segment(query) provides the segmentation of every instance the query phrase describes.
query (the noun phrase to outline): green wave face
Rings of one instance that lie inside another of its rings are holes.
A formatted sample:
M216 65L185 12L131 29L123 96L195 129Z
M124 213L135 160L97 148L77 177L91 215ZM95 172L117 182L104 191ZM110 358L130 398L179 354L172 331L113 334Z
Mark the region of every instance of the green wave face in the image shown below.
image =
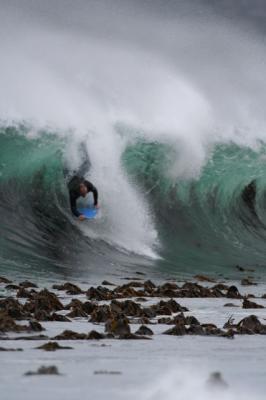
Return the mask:
M37 173L42 172L46 182L49 183L53 183L56 175L62 170L62 148L63 142L58 139L58 136L51 134L47 134L39 135L35 138L27 136L29 129L24 126L0 128L0 181L2 184L13 179L17 181L23 180L27 184L31 184Z
M232 144L216 146L213 150L211 157L201 172L200 177L194 180L178 180L170 176L169 172L178 155L172 147L163 144L140 141L127 148L123 156L123 162L130 175L146 194L152 207L159 228L160 240L163 245L161 251L162 257L174 268L189 270L193 269L206 271L212 268L219 269L237 264L244 265L265 265L266 216L265 212L266 198L265 185L266 179L265 146L261 145L258 151L240 147ZM242 195L244 189L252 180L256 181L255 209L251 210L244 201Z
M262 143L256 151L231 144L215 146L208 161L197 178L188 180L174 178L171 170L180 156L173 146L161 143L140 140L127 146L122 155L121 166L127 174L132 185L136 186L144 196L154 219L159 238L157 250L161 258L153 263L161 269L168 271L193 273L214 270L222 273L237 264L245 266L265 266L266 215L265 211L266 197L265 185L266 177L266 148ZM82 256L87 264L88 254L93 250L97 265L99 254L104 254L103 243L97 245L86 238L73 225L71 221L66 183L65 152L67 141L56 134L44 132L36 137L29 136L29 129L24 126L0 128L0 215L1 219L0 232L0 267L9 268L14 264L26 266L30 268L34 265L43 267L52 266L71 267ZM253 209L243 200L243 191L252 181L256 181L256 190ZM109 247L106 253L111 264L114 256ZM128 256L132 263L138 263L134 254Z
M56 255L56 250L60 255L59 243L55 241L61 237L62 229L67 229L62 213L58 209L59 202L64 206L66 192L63 177L63 142L54 134L42 134L35 138L27 136L29 128L22 126L15 127L2 127L0 131L0 215L1 219L0 230L0 269L24 268L30 269L36 266L40 272L43 266L48 267L55 264L60 264L59 259Z
M25 273L30 277L43 275L46 279L50 276L76 275L80 278L80 274L105 274L105 269L110 268L114 265L142 265L151 263L134 254L128 254L122 251L116 246L104 241L99 234L97 240L85 232L71 215L67 185L69 179L80 165L71 165L72 157L68 158L69 150L78 155L78 160L84 168L90 169L90 164L80 143L73 145L69 134L61 135L45 131L39 132L33 138L30 128L25 125L0 128L0 274L8 271L25 277ZM105 218L102 218L103 230L105 230Z

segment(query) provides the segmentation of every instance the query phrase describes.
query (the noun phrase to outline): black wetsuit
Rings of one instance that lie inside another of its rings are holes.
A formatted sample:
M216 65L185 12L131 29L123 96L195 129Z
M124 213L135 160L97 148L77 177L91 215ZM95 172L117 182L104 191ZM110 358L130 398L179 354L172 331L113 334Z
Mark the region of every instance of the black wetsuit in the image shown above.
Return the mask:
M78 218L81 214L77 209L76 203L78 198L80 197L79 186L82 182L87 188L88 192L92 192L94 197L94 205L96 206L98 202L98 192L95 186L90 182L81 177L75 176L71 179L71 180L68 185L70 198L70 204L72 213Z
M253 180L246 186L245 187L242 192L242 198L245 203L253 214L257 216L256 209L255 210L256 193L257 191L256 182L257 181Z

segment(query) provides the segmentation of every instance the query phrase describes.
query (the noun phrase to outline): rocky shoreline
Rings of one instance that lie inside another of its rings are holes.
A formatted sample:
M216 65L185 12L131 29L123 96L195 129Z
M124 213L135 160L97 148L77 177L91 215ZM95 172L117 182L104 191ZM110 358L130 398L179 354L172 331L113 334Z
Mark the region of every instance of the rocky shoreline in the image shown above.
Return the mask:
M88 341L98 346L107 347L117 341L142 341L143 345L152 341L161 341L164 336L191 337L218 338L222 340L235 339L240 336L251 335L266 335L266 325L263 310L266 305L266 294L247 293L248 288L257 286L251 279L244 279L236 285L219 282L205 276L196 276L193 280L185 282L168 281L156 283L139 274L132 278L124 278L127 282L123 284L115 284L106 280L97 286L78 285L72 282L57 283L48 288L40 287L31 281L14 282L5 277L0 277L0 352L20 352L34 350L38 361L38 351L52 353L56 351L64 352L75 351L76 344ZM190 304L204 301L219 302L219 324L215 314L202 321L201 316ZM37 375L63 375L56 365L39 365L36 370L25 370L23 374L26 377ZM95 370L93 375L120 375L122 371ZM241 313L235 313L238 309Z
M45 289L39 289L35 283L27 281L16 284L1 276L0 281L7 290L11 290L13 294L4 298L0 299L0 340L6 340L10 339L9 332L26 333L27 336L12 336L12 340L88 340L111 339L150 339L153 334L152 328L146 325L162 324L168 328L161 334L182 336L187 335L198 335L219 336L231 339L240 334L266 334L266 326L254 315L250 315L235 323L231 318L225 322L222 329L218 327L211 321L207 323L202 323L193 315L186 315L189 309L179 304L175 299L182 298L211 298L238 299L242 301L242 308L247 309L265 308L261 305L247 299L255 296L251 294L245 295L241 294L236 286L230 286L220 282L208 287L202 285L197 282L187 282L180 286L174 282L166 282L157 286L150 280L133 280L119 286L106 281L102 282L102 285L83 290L78 286L70 282L52 285L52 290ZM38 333L46 330L40 323L44 321L72 322L76 319L84 319L96 325L103 324L105 333L94 330L83 333L77 333L68 328L54 337ZM60 299L62 291L72 298L69 303L63 304ZM135 323L142 325L132 334L132 327ZM147 301L155 298L159 301L147 306ZM236 307L231 303L224 303L225 307ZM18 321L27 321L27 324L18 323ZM265 294L260 298L265 299ZM81 301L77 296L82 297Z

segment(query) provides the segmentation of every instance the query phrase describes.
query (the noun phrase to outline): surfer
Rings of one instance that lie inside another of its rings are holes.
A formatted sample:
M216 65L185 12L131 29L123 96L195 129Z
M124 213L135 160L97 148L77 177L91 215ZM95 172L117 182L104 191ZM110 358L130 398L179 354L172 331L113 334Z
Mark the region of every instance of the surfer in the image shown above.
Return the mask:
M256 209L255 209L256 191L257 193L256 181L254 180L247 185L245 187L242 192L242 198L245 203L253 215L257 216Z
M72 177L72 178L68 184L68 187L70 199L70 204L71 210L73 214L74 215L79 218L80 221L83 221L86 217L80 213L77 208L76 202L79 197L86 197L86 195L90 192L92 192L94 197L94 207L97 208L99 207L98 202L98 192L95 186L90 182L86 180L82 177L76 175Z

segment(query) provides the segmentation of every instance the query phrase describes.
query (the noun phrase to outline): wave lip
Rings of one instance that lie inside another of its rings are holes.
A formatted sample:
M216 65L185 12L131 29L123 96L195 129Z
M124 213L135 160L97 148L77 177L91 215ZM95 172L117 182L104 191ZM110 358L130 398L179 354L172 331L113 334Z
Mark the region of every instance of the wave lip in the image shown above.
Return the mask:
M94 270L98 264L108 264L117 263L119 259L125 262L142 263L140 255L144 256L144 263L147 263L149 258L157 258L156 254L149 242L142 238L142 219L147 220L136 212L133 206L130 215L123 216L127 211L127 207L118 206L118 200L107 203L101 191L101 217L87 224L81 224L71 215L67 187L67 182L73 171L70 166L78 167L78 163L72 163L72 159L78 154L79 163L83 161L80 143L70 144L71 136L47 132L43 130L32 135L32 129L25 126L13 125L0 128L0 208L1 266L5 268L27 268L32 265L38 268L54 267L71 268L77 264L90 265ZM135 192L126 184L123 191L129 190L128 205ZM115 214L110 210L112 203L116 210ZM117 182L121 185L125 182L121 180ZM117 196L124 201L123 195ZM154 234L149 232L150 238Z
M265 265L264 256L265 252L266 226L265 201L266 197L265 184L265 145L261 144L257 151L232 144L215 146L210 154L209 160L202 170L200 176L193 179L177 179L168 171L179 154L171 147L161 143L140 141L128 148L124 155L124 162L129 172L136 181L140 183L146 192L155 216L160 240L162 244L162 257L172 262L176 268L202 268L206 270L213 267L220 268L236 265ZM250 186L254 185L253 194L250 195ZM248 200L245 193L248 189L249 195Z

